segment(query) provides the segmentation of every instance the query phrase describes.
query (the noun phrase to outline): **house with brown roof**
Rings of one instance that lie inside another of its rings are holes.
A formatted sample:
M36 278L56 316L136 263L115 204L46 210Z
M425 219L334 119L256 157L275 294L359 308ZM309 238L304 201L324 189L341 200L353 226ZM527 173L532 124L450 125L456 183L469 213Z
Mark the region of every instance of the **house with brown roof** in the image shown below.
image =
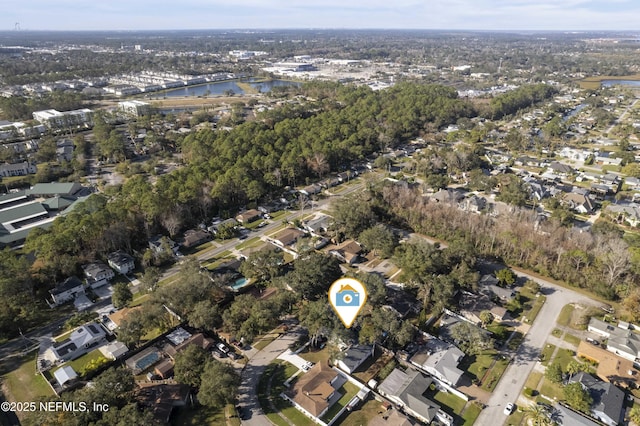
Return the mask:
M190 392L190 386L181 384L139 384L139 388L136 393L136 399L140 405L150 410L156 420L162 423L168 423L172 412L174 408L185 406L189 400Z
M460 314L469 321L477 325L481 323L480 314L484 311L490 311L496 321L501 322L508 316L507 310L503 307L499 306L495 303L485 294L476 294L461 290L458 304Z
M260 218L262 214L261 212L255 209L250 209L236 216L236 220L241 223L246 224L254 221Z
M319 362L305 374L287 391L283 395L288 399L300 410L310 417L316 419L322 417L334 403L338 401L342 396L338 390L345 383L346 378L323 362Z
M274 243L278 245L283 248L293 244L300 238L306 234L304 232L298 229L294 228L287 228L278 233L273 239Z
M210 234L202 230L198 229L192 229L185 231L182 237L179 242L182 247L186 249L197 246L206 242L210 240Z
M357 262L362 251L360 244L353 240L347 240L341 244L336 248L329 251L329 255L330 254L336 257L341 261L349 264L353 264Z

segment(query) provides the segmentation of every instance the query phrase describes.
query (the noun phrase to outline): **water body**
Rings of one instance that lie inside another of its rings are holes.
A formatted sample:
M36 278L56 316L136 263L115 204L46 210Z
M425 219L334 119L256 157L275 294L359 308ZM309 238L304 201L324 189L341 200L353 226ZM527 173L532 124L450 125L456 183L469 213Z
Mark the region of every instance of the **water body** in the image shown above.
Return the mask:
M625 86L640 87L640 81L638 80L602 80L601 82L601 86L604 87L610 87L618 85Z
M587 106L586 104L580 104L575 108L571 110L563 117L563 121L567 121L568 120L572 117L574 116Z
M169 97L199 96L212 95L222 95L231 91L235 94L244 94L243 89L234 81L225 81L223 82L216 82L193 86L189 86L182 88L172 89L154 96L158 98ZM299 86L299 83L291 81L279 80L257 81L252 79L245 81L260 92L265 93L271 91L274 87L285 86Z

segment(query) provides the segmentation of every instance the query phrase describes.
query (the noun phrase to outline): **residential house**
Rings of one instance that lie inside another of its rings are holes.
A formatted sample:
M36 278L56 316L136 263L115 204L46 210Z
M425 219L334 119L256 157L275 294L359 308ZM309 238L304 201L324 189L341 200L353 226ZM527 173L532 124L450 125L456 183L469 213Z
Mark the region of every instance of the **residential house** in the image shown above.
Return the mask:
M308 221L304 224L305 229L314 234L322 234L326 233L331 223L331 217L327 215L321 214L315 217L315 218Z
M56 153L58 162L62 162L65 161L69 162L73 159L74 147L73 141L67 139L63 139L56 142Z
M409 369L405 372L395 368L384 381L378 386L378 392L397 405L408 414L427 424L431 423L436 417L444 423L449 425L453 424L453 419L442 411L439 405L428 399L424 395L433 381L433 379L425 376L417 370Z
M257 220L262 217L262 213L259 210L255 209L251 209L244 212L236 216L236 220L241 223L244 224L250 223Z
M557 404L553 406L555 410L553 419L556 424L560 426L602 426L601 422L597 422L584 414L573 409L563 404Z
M628 204L611 204L606 207L605 211L611 215L616 222L623 224L627 224L633 227L637 227L640 223L640 205L633 203Z
M320 185L316 184L312 184L307 186L300 190L299 191L300 193L308 196L318 194L322 191L322 187Z
M294 228L287 228L278 233L273 239L274 243L279 246L284 248L293 244L298 241L298 239L302 238L305 234L304 232L298 229Z
M350 374L354 373L365 361L374 355L374 345L353 345L344 351L337 363L337 367Z
M429 335L427 342L419 348L417 352L411 357L410 362L427 373L450 386L455 387L460 380L464 372L457 367L464 356L463 352L455 346Z
M625 401L625 396L624 392L611 383L602 381L585 372L580 372L570 378L569 382L574 383L580 383L585 390L589 392L589 394L593 400L590 409L592 416L609 426L616 426L623 423L625 409L624 405Z
M443 203L450 203L455 204L459 203L463 200L464 196L460 190L454 189L441 189L431 196L432 199L438 202Z
M404 318L411 313L418 314L421 308L421 302L406 291L397 289L391 287L387 287L387 292L386 301L384 307L388 309L392 309L400 318Z
M477 196L475 194L471 196L464 198L458 205L462 210L474 213L479 213L484 210L487 204L486 198Z
M72 300L78 295L84 294L84 283L78 278L74 276L67 278L64 282L60 283L53 289L49 291L53 301L56 306Z
M114 278L115 274L113 270L103 263L98 261L82 266L87 283L91 288L96 288L106 284L112 279Z
M631 189L636 189L640 188L640 178L632 177L625 177L624 184L626 185Z
M584 358L593 362L597 365L596 370L596 374L601 380L625 387L634 386L638 383L639 378L637 372L634 367L634 362L628 359L623 358L599 346L588 343L585 341L581 341L577 349L576 354L579 358Z
M586 195L581 194L573 192L565 193L561 200L562 204L566 205L570 209L582 214L591 214L594 209L593 204L590 198Z
M571 166L555 161L549 165L549 167L552 172L553 173L558 175L562 177L567 177L573 174L576 171Z
M174 363L172 359L166 358L157 364L154 368L154 373L162 379L168 379L173 377L174 371Z
M179 246L171 238L164 236L160 235L156 235L148 240L149 247L155 254L159 254L166 250L174 254L176 254L179 250Z
M478 283L478 292L487 296L501 300L503 302L509 302L515 297L515 293L512 289L499 286L499 280L492 275L486 274L481 277Z
M346 263L351 264L357 263L360 259L360 255L362 251L360 244L353 240L347 240L334 249L329 251L329 255L330 254L338 258L342 262Z
M107 256L107 259L109 266L119 273L125 275L134 270L135 266L134 258L128 254L121 250L112 253Z
M36 165L26 161L14 164L4 163L6 164L0 164L0 177L24 176L28 174L35 174L37 171L37 167Z
M113 325L113 330L117 329L122 323L125 318L132 312L137 310L141 310L142 308L140 305L132 308L125 307L107 316Z
M186 249L192 248L204 243L210 239L210 234L200 229L192 229L185 231L180 241L181 246Z
M611 352L623 358L633 361L640 357L640 336L631 330L614 326L608 323L592 317L588 325L588 331L592 332L607 338L607 342L606 349Z
M65 384L73 382L78 376L72 366L66 365L60 368L53 373L54 377L61 387L65 385Z
M91 322L77 328L70 334L68 338L55 344L46 350L45 357L53 363L59 363L69 361L77 358L88 352L94 347L105 342L106 331L96 322Z
M145 383L140 385L135 397L139 405L147 408L152 412L155 420L161 423L168 424L172 413L175 408L186 406L190 397L190 386L181 384L167 384Z
M129 350L125 344L119 341L113 341L107 345L101 346L99 349L102 354L107 358L113 360L120 358L126 354Z
M596 155L594 162L598 164L605 165L607 165L620 166L622 162L622 158L618 158L610 156L608 152L601 152Z
M507 318L508 313L505 308L497 305L486 294L476 294L465 291L461 291L458 306L459 306L460 314L468 321L476 325L481 323L480 314L484 311L489 311L493 316L496 321L500 322Z
M323 362L319 362L299 378L288 391L282 394L288 399L300 410L313 419L320 419L342 396L338 390L345 383L346 378Z

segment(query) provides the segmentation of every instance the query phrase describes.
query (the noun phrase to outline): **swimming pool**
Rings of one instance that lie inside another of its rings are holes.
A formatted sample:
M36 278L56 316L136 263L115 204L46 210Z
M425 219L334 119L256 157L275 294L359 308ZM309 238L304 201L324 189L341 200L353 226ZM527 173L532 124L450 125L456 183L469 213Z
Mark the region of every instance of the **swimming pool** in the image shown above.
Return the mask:
M244 287L248 285L249 283L248 279L244 277L242 277L238 279L230 286L234 291L237 291Z

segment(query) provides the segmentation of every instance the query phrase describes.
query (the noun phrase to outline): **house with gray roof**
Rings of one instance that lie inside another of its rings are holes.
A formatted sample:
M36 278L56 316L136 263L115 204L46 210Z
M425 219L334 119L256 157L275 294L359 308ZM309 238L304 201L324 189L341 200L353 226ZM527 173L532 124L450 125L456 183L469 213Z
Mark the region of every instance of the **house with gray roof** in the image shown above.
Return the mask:
M576 382L581 384L584 389L588 391L593 401L590 408L590 411L593 417L610 426L616 426L623 423L625 410L624 406L625 398L624 392L611 383L602 381L589 374L584 372L580 372L571 378L569 382Z
M106 332L97 322L90 322L77 328L70 334L69 338L55 344L46 350L45 354L45 358L49 359L52 363L59 363L69 361L77 358L83 355L105 341Z
M107 256L107 260L110 267L114 269L118 273L126 275L131 271L135 269L134 258L122 250L117 251L112 253Z
M350 374L354 372L368 359L374 355L374 345L353 345L343 352L342 356L337 363L337 367Z
M593 420L584 414L562 404L556 404L554 407L555 410L554 414L553 419L558 425L563 426L601 426L601 424Z
M84 293L84 285L82 281L78 278L73 275L62 282L58 284L55 288L49 291L53 302L56 306L72 300L77 296Z
M96 288L106 284L113 278L114 278L115 274L113 270L103 263L99 261L81 266L83 271L88 285L92 288Z
M591 318L588 327L588 331L598 334L608 339L606 346L607 350L623 358L633 361L640 357L640 335L627 328L618 327L611 324L595 318Z
M432 336L431 335L425 345L421 346L415 354L411 357L410 362L420 369L450 386L455 387L460 380L464 372L457 367L465 354L457 347Z
M418 371L409 368L406 372L398 369L394 369L378 388L379 393L400 407L407 413L422 422L429 424L436 418L446 424L453 424L453 418L440 410L440 406L424 396L424 394L429 388L433 381L430 377L427 377Z

